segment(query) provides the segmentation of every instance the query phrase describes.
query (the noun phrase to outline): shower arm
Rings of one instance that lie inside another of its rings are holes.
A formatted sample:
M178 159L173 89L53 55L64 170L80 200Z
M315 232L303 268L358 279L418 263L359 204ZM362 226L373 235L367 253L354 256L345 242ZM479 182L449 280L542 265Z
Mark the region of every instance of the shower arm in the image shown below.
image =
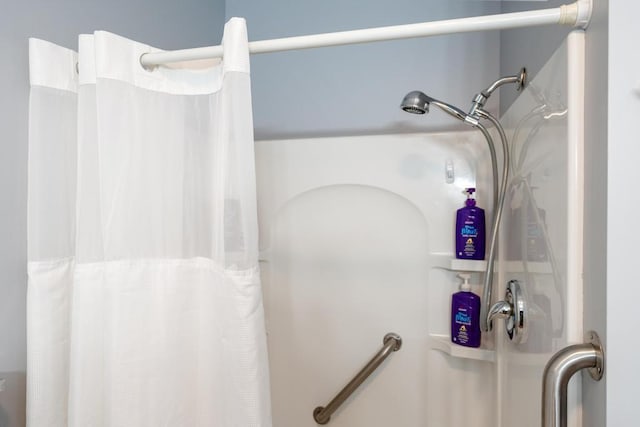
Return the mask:
M493 281L494 264L497 247L497 239L502 216L508 180L509 164L510 157L508 144L505 132L498 120L489 113L482 109L477 109L476 113L479 117L490 121L498 131L501 140L503 152L503 172L498 199L494 204L494 211L491 236L490 248L484 280L482 302L480 315L481 327L483 331L490 331L492 328L492 322L488 320L488 316L491 304ZM477 127L487 139L490 146L493 146L493 140L487 130L482 124L478 123Z
M519 75L510 76L504 77L499 79L493 83L482 92L486 97L490 96L496 89L505 84L517 83L517 91L524 87L526 77L526 73L525 69L522 69Z
M482 117L481 111L485 111L483 109L486 102L493 92L503 85L514 83L516 84L516 90L519 91L526 85L526 69L523 67L518 75L504 77L497 80L484 90L476 95L473 100L469 115L473 117Z

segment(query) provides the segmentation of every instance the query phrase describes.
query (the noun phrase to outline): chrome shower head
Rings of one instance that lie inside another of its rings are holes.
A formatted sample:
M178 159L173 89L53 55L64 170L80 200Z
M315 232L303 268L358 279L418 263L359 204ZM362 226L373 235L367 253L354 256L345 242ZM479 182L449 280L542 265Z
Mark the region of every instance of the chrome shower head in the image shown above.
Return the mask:
M508 83L516 83L518 91L525 86L527 76L526 70L522 67L520 74L501 78L494 82L486 89L475 96L468 114L457 107L442 101L433 98L419 91L413 91L408 93L404 98L401 104L401 108L405 111L414 114L425 114L429 112L429 106L432 104L437 106L445 112L462 121L476 127L483 116L483 108L486 101L497 88Z
M429 112L429 105L432 99L422 92L418 91L412 91L407 94L404 98L401 104L401 108L405 111L409 113L416 114L425 114Z
M429 112L429 106L432 104L437 106L445 112L457 118L458 119L471 124L475 124L478 122L472 119L469 123L469 118L465 112L454 106L430 97L422 92L418 91L412 91L405 96L401 104L401 108L405 111L414 114L424 114Z

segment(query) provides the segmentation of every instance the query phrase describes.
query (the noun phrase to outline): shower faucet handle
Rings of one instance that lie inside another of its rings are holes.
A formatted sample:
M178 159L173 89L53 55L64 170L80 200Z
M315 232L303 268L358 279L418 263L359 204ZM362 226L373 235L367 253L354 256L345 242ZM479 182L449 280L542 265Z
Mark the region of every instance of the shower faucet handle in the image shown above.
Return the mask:
M492 305L488 314L487 318L487 322L490 326L491 330L493 327L493 320L499 318L506 319L512 316L513 312L513 306L509 302L505 301L499 301Z
M511 341L517 344L525 342L527 335L526 320L527 316L526 311L527 308L521 287L517 280L511 280L508 283L505 293L505 300L495 303L491 308L487 316L487 323L491 331L493 320L500 318L505 319L505 329Z

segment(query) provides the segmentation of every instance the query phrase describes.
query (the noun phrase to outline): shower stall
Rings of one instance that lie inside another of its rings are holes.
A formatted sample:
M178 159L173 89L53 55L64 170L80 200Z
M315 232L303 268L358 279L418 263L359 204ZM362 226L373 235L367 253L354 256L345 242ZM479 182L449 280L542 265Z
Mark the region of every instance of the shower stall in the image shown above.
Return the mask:
M584 92L584 28L589 18L588 2L582 1L558 9L512 16L514 26L569 23L577 27L531 80L524 69L513 75L492 81L473 97L469 112L440 99L449 99L440 87L437 99L414 89L401 102L402 110L419 115L409 120L415 125L433 104L464 125L437 132L393 133L310 138L266 139L257 141L256 152L260 256L270 366L273 424L279 427L295 427L328 424L335 426L541 426L582 426L579 379L568 385L553 376L582 367L596 367L597 335L589 335L588 345L566 348L586 340L582 325L583 160ZM494 19L476 18L300 37L249 43L249 52L258 53L511 27L507 15ZM454 215L466 187L478 188L478 204L488 210L487 258L483 261L458 260L454 255ZM482 347L462 347L450 342L450 297L458 289L460 272L472 275L472 290L481 296ZM164 61L221 56L218 48L142 55L141 63L150 69ZM522 92L499 119L484 106L499 87ZM549 391L542 400L543 378L550 384L560 383L560 395ZM576 365L574 351L585 353Z
M582 148L584 60L584 32L576 31L568 37L500 119L508 140L509 159L499 144L496 148L498 163L511 164L506 171L498 167L498 179L507 176L503 215L496 247L493 301L504 299L507 282L517 282L527 314L515 340L504 331L509 320L494 320L493 332L483 331L481 348L469 348L450 343L450 297L459 287L458 272L471 272L474 293L482 295L488 262L457 260L454 255L454 213L464 203L463 188L479 188L478 203L495 219L494 172L492 156L483 131L463 129L448 132L270 140L256 142L261 261L270 361L274 425L281 427L314 426L313 409L328 403L377 351L386 333L393 332L402 337L402 347L388 357L361 386L336 409L327 425L337 426L540 426L543 369L554 353L569 344L584 341L582 326ZM403 109L428 108L427 102L464 121L470 117L460 109L415 92L406 96ZM568 390L569 426L581 426L579 380L574 380ZM491 127L486 136L499 140L500 134Z

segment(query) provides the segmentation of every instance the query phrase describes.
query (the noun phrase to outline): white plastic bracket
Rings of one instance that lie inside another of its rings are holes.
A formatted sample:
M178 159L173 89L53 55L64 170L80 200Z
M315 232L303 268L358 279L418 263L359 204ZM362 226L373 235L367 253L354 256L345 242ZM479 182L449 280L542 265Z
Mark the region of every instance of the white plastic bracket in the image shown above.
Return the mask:
M590 21L592 16L593 6L593 0L577 0L578 10L578 14L576 20L575 26L579 28L586 29Z
M563 25L568 25L575 28L586 29L590 21L592 13L593 4L593 0L578 0L571 4L560 6L560 14L559 23Z

